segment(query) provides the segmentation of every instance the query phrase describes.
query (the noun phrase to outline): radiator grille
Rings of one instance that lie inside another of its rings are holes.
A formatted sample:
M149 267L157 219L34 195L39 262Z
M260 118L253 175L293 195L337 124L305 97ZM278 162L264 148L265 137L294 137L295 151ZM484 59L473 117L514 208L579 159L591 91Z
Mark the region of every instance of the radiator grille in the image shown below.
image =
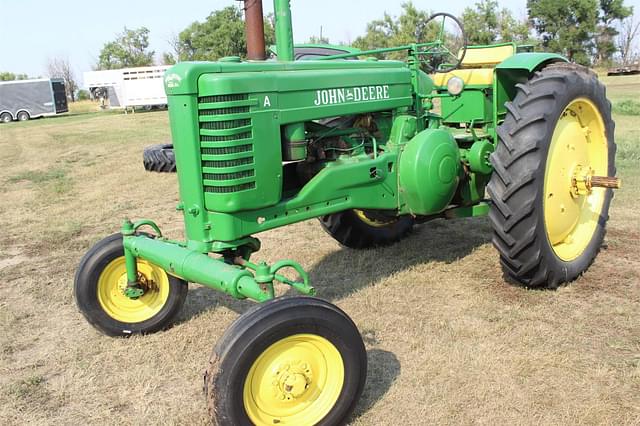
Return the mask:
M247 157L242 159L234 160L229 160L207 161L202 162L203 167L208 168L223 168L236 167L245 165L249 165L253 163L253 157Z
M198 97L199 105L200 145L202 160L204 187L205 193L220 194L227 194L254 189L256 188L254 162L253 125L250 113L252 103L247 94L204 96Z
M228 114L236 114L245 113L249 112L249 106L244 106L242 107L235 107L215 109L205 110L200 110L199 113L200 116L223 115Z
M205 186L205 192L212 193L232 193L255 188L255 182L251 182L243 184L230 186Z
M231 173L204 173L203 176L205 180L226 180L239 179L249 177L254 177L254 170L248 170L246 171L237 172Z
M203 142L212 142L233 141L245 139L249 139L253 136L251 132L245 132L247 133L242 133L234 135L221 136L217 136L203 135L200 140Z
M219 155L239 153L247 152L252 151L254 145L250 144L235 146L227 147L203 148L201 148L201 153L205 155Z
M247 126L251 124L251 119L238 119L236 120L219 121L205 122L201 123L201 129L212 130L226 130L241 127Z
M232 95L224 95L206 96L198 98L199 103L211 103L228 102L237 101L248 100L248 94L234 94Z

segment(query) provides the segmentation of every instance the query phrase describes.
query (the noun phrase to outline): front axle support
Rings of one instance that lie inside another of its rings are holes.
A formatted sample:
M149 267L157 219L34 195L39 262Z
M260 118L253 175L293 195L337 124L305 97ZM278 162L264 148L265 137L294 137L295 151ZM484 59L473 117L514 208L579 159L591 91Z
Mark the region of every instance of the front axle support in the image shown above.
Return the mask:
M122 228L124 251L127 269L128 287L140 288L137 277L137 258L146 260L162 268L168 273L189 282L199 283L228 294L237 299L249 298L259 302L264 302L274 298L273 280L280 281L307 295L312 295L316 292L309 284L308 275L299 264L291 260L282 260L270 266L263 262L255 264L241 258L236 259L233 265L221 259L215 259L206 254L187 248L187 243L172 241L159 236L155 238L146 234L135 233L138 227L148 225L161 235L156 224L148 220L132 223L126 219ZM277 273L281 268L292 267L302 278L302 282L291 280ZM130 291L132 296L139 297L138 292ZM255 271L255 276L250 270Z

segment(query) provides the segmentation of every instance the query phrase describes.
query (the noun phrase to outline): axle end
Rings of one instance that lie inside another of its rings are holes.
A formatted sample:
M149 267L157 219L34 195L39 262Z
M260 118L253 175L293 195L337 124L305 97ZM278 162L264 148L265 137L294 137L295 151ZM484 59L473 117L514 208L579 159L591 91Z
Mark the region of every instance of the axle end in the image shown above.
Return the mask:
M616 189L620 189L622 186L622 181L619 177L596 176L591 176L589 180L589 184L588 186L592 187L596 187Z

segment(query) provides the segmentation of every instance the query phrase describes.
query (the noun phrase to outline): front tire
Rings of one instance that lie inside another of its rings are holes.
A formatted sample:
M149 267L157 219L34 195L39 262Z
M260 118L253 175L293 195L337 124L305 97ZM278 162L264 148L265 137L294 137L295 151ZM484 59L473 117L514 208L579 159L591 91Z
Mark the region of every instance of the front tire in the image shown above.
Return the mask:
M100 241L88 251L82 259L76 273L74 285L74 294L77 306L90 324L103 333L110 336L123 336L156 332L171 325L185 301L188 289L187 282L167 274L164 270L142 259L138 259L138 273L144 275L146 287L145 293L137 299L131 299L124 295L127 282L122 234L114 234Z
M25 111L20 111L17 115L17 120L20 121L28 121L30 118L30 114Z
M366 353L362 339L355 325L345 313L335 306L321 299L306 297L277 298L257 306L247 312L234 322L216 345L204 378L205 391L210 415L214 423L222 425L334 425L344 423L354 408L362 392L366 377Z
M615 176L615 161L614 124L611 118L611 105L606 98L604 86L591 71L578 65L562 63L551 65L536 73L527 83L519 85L514 101L506 104L507 114L505 121L498 129L499 142L492 158L494 169L488 189L492 202L490 217L494 230L493 243L499 252L502 265L507 277L529 287L557 288L560 284L574 280L588 268L596 256L602 244L612 195L612 189L594 188L580 194L575 183L586 176Z
M13 119L11 114L7 112L2 112L4 113L0 114L0 122L7 123L11 122L12 120Z

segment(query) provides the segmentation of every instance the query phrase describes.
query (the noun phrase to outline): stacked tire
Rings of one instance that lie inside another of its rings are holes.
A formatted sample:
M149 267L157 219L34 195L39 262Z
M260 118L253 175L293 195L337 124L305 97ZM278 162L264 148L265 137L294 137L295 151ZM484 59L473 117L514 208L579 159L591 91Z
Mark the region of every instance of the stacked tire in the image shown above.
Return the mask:
M172 144L155 144L157 145L152 145L144 149L143 154L143 163L146 171L170 173L176 172L176 166L175 157Z

